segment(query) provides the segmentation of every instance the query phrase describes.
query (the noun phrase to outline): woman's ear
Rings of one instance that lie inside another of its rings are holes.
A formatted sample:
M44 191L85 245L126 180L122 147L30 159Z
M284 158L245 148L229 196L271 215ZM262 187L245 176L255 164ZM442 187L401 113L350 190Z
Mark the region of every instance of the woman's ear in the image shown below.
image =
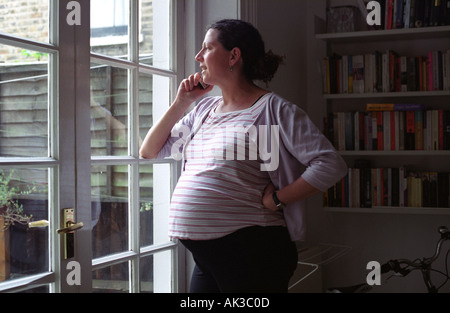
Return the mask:
M241 52L240 48L236 47L231 50L230 65L230 67L234 67L241 58Z

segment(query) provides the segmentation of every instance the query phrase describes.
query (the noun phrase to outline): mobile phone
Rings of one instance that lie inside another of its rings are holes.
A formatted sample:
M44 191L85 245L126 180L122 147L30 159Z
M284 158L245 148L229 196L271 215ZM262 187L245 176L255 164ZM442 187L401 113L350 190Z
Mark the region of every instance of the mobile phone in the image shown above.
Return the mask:
M204 82L202 76L199 81L199 86L203 89L205 89L209 87L209 85L205 83Z

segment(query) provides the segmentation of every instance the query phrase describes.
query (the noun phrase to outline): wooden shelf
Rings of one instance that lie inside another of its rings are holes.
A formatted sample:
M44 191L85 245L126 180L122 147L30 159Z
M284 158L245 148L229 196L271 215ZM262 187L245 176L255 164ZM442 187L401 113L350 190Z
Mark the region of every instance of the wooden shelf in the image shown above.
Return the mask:
M316 39L324 40L330 42L346 42L350 41L354 42L356 41L360 42L375 41L387 41L404 40L421 39L442 38L450 42L450 26L439 26L435 27L411 28L384 30L363 31L351 32L333 33L317 34Z
M337 213L361 213L384 214L417 214L440 215L450 215L450 208L442 208L420 207L390 207L382 206L384 207L360 208L336 207L326 207L324 208L326 212Z
M450 150L432 150L428 151L422 150L413 150L391 151L381 151L375 150L369 151L366 150L362 151L338 151L341 156L398 156L402 157L406 156L411 157L434 156L450 156Z
M412 91L408 92L387 92L371 93L349 94L323 94L324 99L330 100L337 99L360 99L387 98L410 97L427 97L446 96L450 96L450 91Z

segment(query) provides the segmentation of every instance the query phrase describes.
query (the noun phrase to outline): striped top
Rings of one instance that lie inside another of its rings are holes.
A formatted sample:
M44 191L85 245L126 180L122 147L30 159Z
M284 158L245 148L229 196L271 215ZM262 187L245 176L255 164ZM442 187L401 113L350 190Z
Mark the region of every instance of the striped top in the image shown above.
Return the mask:
M258 118L267 103L267 96L263 96L253 107L244 110L226 113L215 113L219 99L193 138L185 144L185 169L178 182L172 197L169 219L169 235L174 238L197 240L206 240L219 238L245 227L258 225L263 226L285 226L283 214L266 209L262 204L262 197L264 189L270 182L269 173L260 170L261 161L259 157L251 158L253 146L250 141L255 140L248 130L257 123Z

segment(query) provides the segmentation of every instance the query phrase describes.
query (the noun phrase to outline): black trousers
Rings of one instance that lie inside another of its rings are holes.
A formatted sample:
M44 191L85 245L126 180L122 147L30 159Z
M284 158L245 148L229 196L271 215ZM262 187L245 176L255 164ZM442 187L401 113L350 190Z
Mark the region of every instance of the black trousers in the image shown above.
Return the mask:
M298 257L295 243L291 241L288 231L285 227L263 227L255 226L242 229L222 238L204 241L181 240L182 244L192 253L196 264L192 276L190 293L286 293L288 289L288 283L297 266Z

